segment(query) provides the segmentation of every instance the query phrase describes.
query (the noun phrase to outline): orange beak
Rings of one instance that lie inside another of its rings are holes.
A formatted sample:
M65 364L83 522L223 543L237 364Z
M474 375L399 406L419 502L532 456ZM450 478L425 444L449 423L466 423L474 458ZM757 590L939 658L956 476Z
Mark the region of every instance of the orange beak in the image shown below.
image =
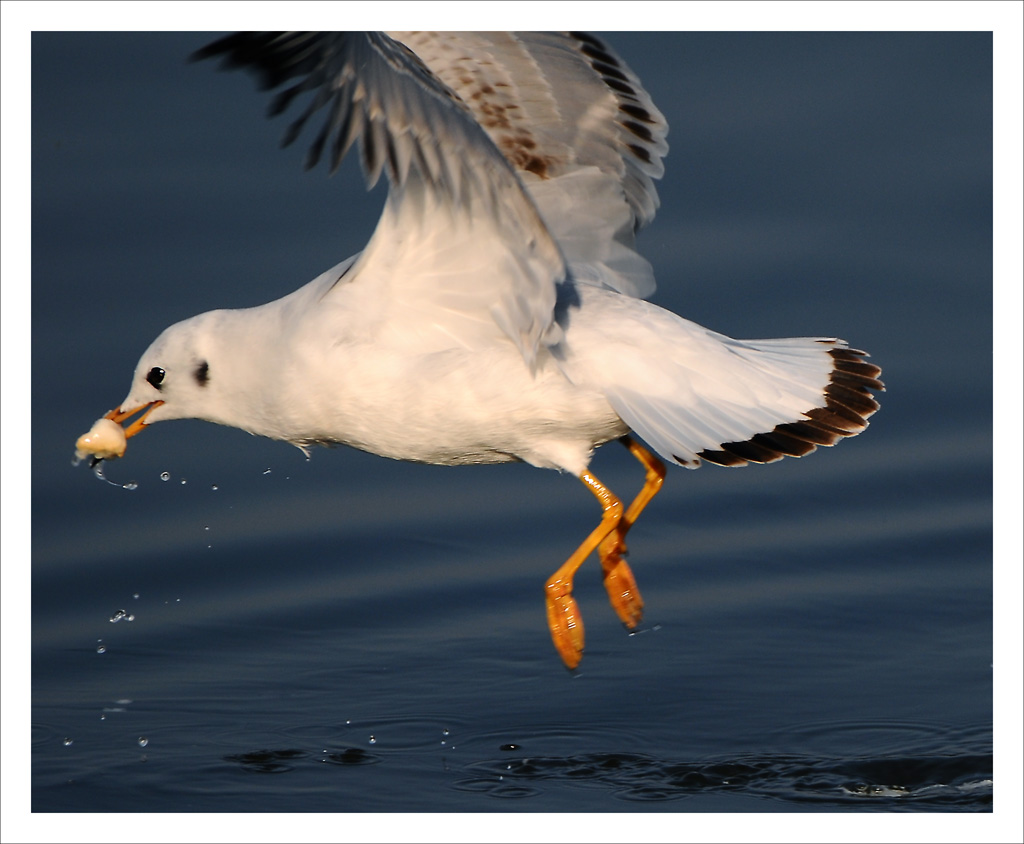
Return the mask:
M113 410L105 414L104 418L109 419L118 424L120 424L141 410L143 411L141 415L125 429L125 437L130 438L141 431L146 425L146 417L155 409L166 402L159 400L147 404L141 407L129 411Z

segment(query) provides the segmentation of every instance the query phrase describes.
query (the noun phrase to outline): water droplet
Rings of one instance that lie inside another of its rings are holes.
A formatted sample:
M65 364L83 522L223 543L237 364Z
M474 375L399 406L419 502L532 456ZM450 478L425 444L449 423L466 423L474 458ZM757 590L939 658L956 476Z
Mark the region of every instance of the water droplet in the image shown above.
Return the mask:
M443 729L442 731L442 735L447 736L451 733L450 732L448 729Z
M134 622L135 618L134 614L128 614L125 619L125 620L129 622Z
M204 525L204 531L209 531L210 529L211 528L207 525Z
M103 461L94 457L90 465L95 477L107 483L115 486L119 486L119 484L108 479L105 475L103 468Z
M144 737L139 737L138 742L139 747L146 747L149 742L148 738Z
M133 599L138 600L140 596L140 594L136 592L137 593L133 593Z
M106 720L106 716L105 714L101 714L100 719L101 721L105 721Z
M109 620L112 623L116 623L126 618L128 614L125 610L121 609L116 612Z
M371 735L369 738L369 743L371 744L375 744L377 740L376 740L375 736Z
M160 480L165 482L170 480L171 476L169 472L165 471L160 473Z
M211 486L211 490L213 491L217 491L219 487L218 486L217 484L212 484Z
M180 482L182 484L180 485L185 485L187 482L188 481L184 478L182 478Z
M99 645L96 649L96 653L101 654L107 653L106 652L106 646L102 645Z
M69 738L70 737L65 737L63 740L63 745L66 746L71 746L73 743L73 739Z
M125 490L133 491L138 488L138 483L134 481L131 481L122 485Z
M348 726L352 723L350 722L352 721L348 720L347 719L345 723L347 727Z
M271 468L268 468L261 474L266 475L267 475L271 473Z

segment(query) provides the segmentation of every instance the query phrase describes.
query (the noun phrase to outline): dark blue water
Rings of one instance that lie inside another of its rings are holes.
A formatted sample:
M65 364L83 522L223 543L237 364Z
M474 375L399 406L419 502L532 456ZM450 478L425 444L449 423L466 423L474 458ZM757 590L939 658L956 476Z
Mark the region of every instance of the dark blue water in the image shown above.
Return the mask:
M587 626L587 653L577 673L564 670L546 633L542 585L599 518L592 498L575 479L518 465L455 469L400 464L341 448L312 454L199 422L156 424L106 471L114 486L71 464L74 439L125 396L137 357L164 326L209 308L253 306L289 292L366 243L384 195L366 193L352 161L335 178L301 171L303 149L277 150L281 131L246 78L184 62L203 34L35 34L32 60L32 808L38 812L336 811L987 812L993 808L992 283L991 36L987 34L629 34L610 37L670 120L670 149L659 217L640 239L660 278L656 302L733 337L836 334L871 352L889 388L868 432L833 449L762 468L675 470L630 537L631 561L648 608L642 629L627 635L607 604L596 562L581 570L576 591ZM624 498L642 483L636 462L613 443L596 454L593 471Z

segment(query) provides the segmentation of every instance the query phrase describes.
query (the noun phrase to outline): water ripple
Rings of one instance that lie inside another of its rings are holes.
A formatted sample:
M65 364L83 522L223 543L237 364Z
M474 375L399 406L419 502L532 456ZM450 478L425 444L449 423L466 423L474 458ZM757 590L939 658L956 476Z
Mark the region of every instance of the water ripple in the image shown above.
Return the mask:
M246 770L256 773L286 773L294 770L293 761L305 758L308 754L304 751L296 749L285 749L281 750L261 750L226 756L225 761L239 764Z
M483 761L466 766L473 774L454 783L455 789L487 793L494 797L527 796L536 792L537 782L554 780L607 787L617 799L629 801L669 801L714 791L732 791L776 800L854 805L891 810L905 804L955 806L966 810L989 811L992 803L992 755L971 755L947 757L881 757L872 759L822 760L807 756L759 756L700 762L671 762L640 753L591 753L565 757L526 757Z
M325 750L320 754L316 755L300 749L261 750L225 756L225 761L239 765L245 770L256 773L267 773L271 774L290 773L304 760L314 760L324 763L345 766L368 765L379 763L380 758L358 747L348 747L330 751Z

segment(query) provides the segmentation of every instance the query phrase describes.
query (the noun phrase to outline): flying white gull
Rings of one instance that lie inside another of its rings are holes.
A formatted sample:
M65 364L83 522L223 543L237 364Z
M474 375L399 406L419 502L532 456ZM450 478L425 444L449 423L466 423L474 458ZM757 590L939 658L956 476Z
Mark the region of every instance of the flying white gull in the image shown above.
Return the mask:
M572 591L574 573L596 548L611 603L626 627L636 627L644 605L624 556L626 534L663 482L664 464L629 434L636 433L663 459L691 469L706 461L730 467L800 456L862 431L878 405L869 391L882 389L879 369L838 338L803 338L739 341L711 331L643 300L656 289L650 264L635 251L635 232L654 218L668 126L634 74L603 40L582 33L308 33L235 33L194 54L252 71L267 90L284 87L271 104L275 115L305 95L306 106L285 136L291 143L309 122L321 122L306 164L327 158L332 171L357 139L369 183L386 173L391 191L369 245L293 293L261 307L204 313L165 329L140 358L128 397L78 444L95 458L121 456L125 440L150 422L198 417L297 445L344 444L390 458L446 465L521 461L578 475L604 508L601 522L546 583L548 620L555 646L568 667L579 664L584 642L582 621ZM646 469L645 484L628 507L588 470L594 448L617 438ZM142 411L125 430L120 424Z

